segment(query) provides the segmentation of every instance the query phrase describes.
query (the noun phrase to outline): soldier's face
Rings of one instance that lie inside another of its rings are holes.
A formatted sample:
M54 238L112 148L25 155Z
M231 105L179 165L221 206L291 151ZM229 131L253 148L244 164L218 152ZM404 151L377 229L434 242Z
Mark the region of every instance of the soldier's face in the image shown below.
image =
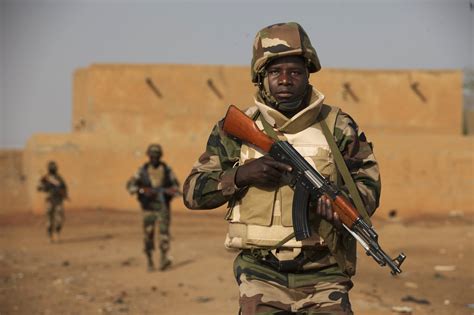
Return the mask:
M55 174L57 171L57 166L54 164L49 164L48 167L48 172L52 174Z
M155 166L159 165L161 158L162 154L157 152L153 152L149 154L149 160L152 165Z
M269 63L269 64L266 68L268 79L270 92L275 99L279 102L293 102L302 98L306 90L308 83L309 75L305 64L303 58L296 56L289 56L276 59Z

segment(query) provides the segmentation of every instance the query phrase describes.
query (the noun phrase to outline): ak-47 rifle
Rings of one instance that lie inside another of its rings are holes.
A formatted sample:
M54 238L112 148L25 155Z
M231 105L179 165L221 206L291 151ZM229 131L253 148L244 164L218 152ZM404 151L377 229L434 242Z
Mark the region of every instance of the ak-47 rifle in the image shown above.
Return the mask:
M309 206L310 201L319 199L322 195L326 195L331 201L333 208L338 215L344 228L364 247L367 255L371 256L381 266L388 265L391 269L391 273L395 275L402 272L400 267L406 257L402 252L395 259L391 259L381 248L378 243L378 236L374 229L366 223L352 204L341 192L337 187L322 175L305 160L294 147L286 141L280 141L274 140L258 129L254 121L231 104L224 119L223 130L227 133L243 141L254 145L267 153L277 161L290 165L293 169L290 173L291 180L290 185L294 190L294 196L292 212L295 240L302 240L312 236L308 218Z

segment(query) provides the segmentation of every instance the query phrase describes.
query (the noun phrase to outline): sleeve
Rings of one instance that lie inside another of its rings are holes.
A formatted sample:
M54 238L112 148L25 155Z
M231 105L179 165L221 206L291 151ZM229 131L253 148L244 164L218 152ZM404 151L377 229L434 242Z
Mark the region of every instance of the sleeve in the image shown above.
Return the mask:
M374 154L372 144L367 140L363 131L361 131L356 123L348 114L341 112L336 119L334 134L338 145L346 164L357 187L369 215L372 216L379 205L381 190L381 182L378 164Z
M222 205L230 200L233 195L239 191L235 184L235 175L240 155L240 150L241 144L237 139L229 137L221 128L222 120L214 127L207 142L206 151L199 157L198 161L194 164L190 174L186 179L183 188L183 199L186 206L191 209L211 209Z

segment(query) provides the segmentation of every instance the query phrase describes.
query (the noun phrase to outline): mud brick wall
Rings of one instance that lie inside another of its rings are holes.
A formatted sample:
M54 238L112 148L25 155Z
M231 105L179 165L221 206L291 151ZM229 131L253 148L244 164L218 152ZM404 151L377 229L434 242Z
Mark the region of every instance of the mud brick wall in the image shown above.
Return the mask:
M22 150L0 150L0 212L11 212L28 211L30 204L29 197L26 193L26 184L25 186L26 177L23 171Z
M255 87L250 83L249 67L183 65L92 65L76 71L74 76L73 117L72 132L65 134L36 134L28 141L23 154L23 170L26 175L25 190L29 197L29 208L37 213L43 211L42 198L35 190L36 183L50 159L56 160L70 187L71 201L65 206L69 208L108 208L137 211L139 205L125 190L125 182L146 159L144 152L149 142L157 142L163 145L165 161L171 165L182 182L196 159L204 149L208 134L217 120L223 117L229 103L244 108L251 105ZM458 71L377 71L326 69L311 77L311 83L325 94L327 103L338 106L355 118L375 146L375 152L381 167L383 187L380 215L386 215L389 210L396 209L404 216L414 216L420 213L446 213L452 210L474 213L474 174L474 138L462 136L462 73ZM174 209L184 209L181 200L175 200Z

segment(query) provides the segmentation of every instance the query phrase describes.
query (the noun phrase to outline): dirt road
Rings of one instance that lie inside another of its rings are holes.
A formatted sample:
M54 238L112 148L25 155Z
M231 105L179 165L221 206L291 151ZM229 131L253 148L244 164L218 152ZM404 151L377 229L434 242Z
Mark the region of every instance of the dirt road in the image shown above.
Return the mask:
M224 250L223 243L226 228L222 211L208 212L175 211L171 230L173 235L171 254L174 259L174 266L166 272L147 272L145 259L142 250L141 214L98 210L85 211L67 212L66 226L60 243L50 244L46 236L44 217L26 214L6 215L0 216L0 314L183 314L237 314L238 291L232 272L232 263L235 253ZM375 223L384 250L393 255L402 250L408 256L400 276L392 277L387 268L381 268L361 251L359 255L358 274L354 277L355 287L350 293L355 314L396 314L392 307L407 307L414 314L473 314L474 292L474 231L472 218L447 216L443 218L410 221L377 219Z

